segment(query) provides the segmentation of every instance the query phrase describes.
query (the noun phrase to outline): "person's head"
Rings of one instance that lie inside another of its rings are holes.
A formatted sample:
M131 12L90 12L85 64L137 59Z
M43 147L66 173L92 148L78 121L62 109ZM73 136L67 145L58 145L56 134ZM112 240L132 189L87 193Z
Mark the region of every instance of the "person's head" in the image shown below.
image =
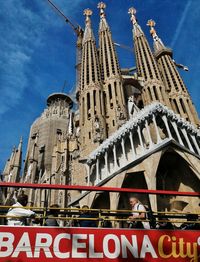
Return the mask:
M89 206L87 205L83 205L82 207L82 211L80 212L84 213L88 213L89 212L88 208L89 210Z
M135 197L130 197L129 199L129 203L133 209L134 205L135 207L135 203L136 204L140 201Z
M22 206L26 206L28 202L28 195L27 195L23 193L19 195L18 194L17 201L17 202L21 204Z
M57 204L52 204L50 207L49 213L55 216L57 216L59 214L60 210L59 208L61 207Z

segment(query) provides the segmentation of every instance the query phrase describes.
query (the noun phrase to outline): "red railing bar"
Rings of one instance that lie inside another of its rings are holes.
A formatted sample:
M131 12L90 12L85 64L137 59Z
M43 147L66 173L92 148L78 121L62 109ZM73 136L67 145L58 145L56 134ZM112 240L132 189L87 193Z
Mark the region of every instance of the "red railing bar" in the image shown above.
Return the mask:
M86 186L70 185L50 184L41 184L21 183L0 182L0 187L7 187L22 188L43 189L67 190L74 190L93 191L97 191L114 192L135 193L146 194L167 195L188 196L200 197L200 192L182 192L166 190L149 190L145 189L125 188L107 187L101 186L103 187L95 186Z

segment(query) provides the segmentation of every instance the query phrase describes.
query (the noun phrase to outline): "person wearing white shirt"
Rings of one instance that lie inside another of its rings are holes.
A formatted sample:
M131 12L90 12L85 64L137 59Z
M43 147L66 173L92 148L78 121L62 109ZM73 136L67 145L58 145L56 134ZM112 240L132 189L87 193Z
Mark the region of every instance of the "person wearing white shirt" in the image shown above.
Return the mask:
M17 198L17 203L14 204L8 211L6 215L7 217L7 225L12 226L16 226L14 225L21 226L27 225L27 218L33 218L35 217L35 213L29 209L27 209L23 208L27 205L28 200L28 196L24 194L20 194Z
M138 199L134 197L130 197L129 200L129 202L131 206L133 213L132 211L132 216L129 217L129 221L131 226L135 228L139 228L150 229L150 225L149 222L143 221L137 221L138 219L141 220L145 220L146 216L146 210L144 206ZM142 212L139 212L140 211Z

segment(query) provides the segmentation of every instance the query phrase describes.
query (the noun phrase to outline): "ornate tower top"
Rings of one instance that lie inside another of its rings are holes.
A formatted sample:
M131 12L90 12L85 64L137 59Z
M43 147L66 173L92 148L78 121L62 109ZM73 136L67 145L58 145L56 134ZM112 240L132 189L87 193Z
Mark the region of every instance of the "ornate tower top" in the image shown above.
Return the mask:
M94 40L95 41L91 26L91 20L90 18L93 12L91 12L93 11L89 9L85 9L83 13L86 17L85 22L85 30L83 40L83 44L88 41L90 40Z
M150 34L152 35L154 42L154 47L155 51L158 51L164 48L165 48L165 47L162 41L158 36L154 27L155 27L156 24L154 20L150 19L149 21L148 19L147 26L151 27L150 28Z
M151 19L147 21L147 26L151 27L150 28L150 32L153 37L156 37L157 35L154 27L156 24L154 20Z
M105 16L106 18L105 12L106 4L102 2L100 2L99 4L98 2L97 8L100 9L100 17L101 19L99 29L100 33L102 31L104 31L108 29L109 31L109 27L108 25Z
M130 19L133 25L133 28L135 37L140 37L138 36L144 35L144 34L140 26L138 25L137 20L135 14L136 16L136 9L132 7L130 8L129 8L128 12L131 16L131 19Z
M85 9L83 13L86 17L86 24L89 20L90 22L90 17L92 14L93 13L92 10L91 10L87 8L88 9Z
M100 2L99 4L98 2L97 8L101 9L100 10L100 17L103 18L105 17L105 14L104 9L106 8L106 4L102 2Z
M133 24L133 25L137 23L136 16L135 17L136 11L136 9L132 7L130 8L129 8L128 12L131 16L131 20Z

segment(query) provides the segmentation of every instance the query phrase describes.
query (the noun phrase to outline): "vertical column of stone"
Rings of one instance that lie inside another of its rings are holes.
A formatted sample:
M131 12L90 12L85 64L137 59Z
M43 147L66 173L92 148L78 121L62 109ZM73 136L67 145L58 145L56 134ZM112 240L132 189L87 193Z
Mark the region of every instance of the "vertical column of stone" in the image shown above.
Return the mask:
M144 86L142 92L143 101L145 105L157 100L158 101L168 106L170 105L168 96L165 90L165 87L162 80L156 61L151 50L147 40L141 28L137 22L135 14L136 14L136 10L130 7L129 12L131 16L131 20L133 25L133 32L134 46L137 68L138 76L144 78Z
M103 89L105 100L106 122L108 130L108 136L118 129L127 119L127 112L126 108L123 88L122 83L122 79L120 71L119 66L118 60L114 44L112 38L111 32L105 17L105 11L106 5L102 2L97 5L100 10L100 14L99 37L99 55L101 70L102 74L101 75L103 83Z
M105 119L103 106L102 83L101 84L100 68L95 41L91 25L90 15L91 16L93 12L89 9L84 10L84 14L86 17L85 24L86 24L83 38L82 47L82 58L81 73L80 102L80 131L81 153L83 157L88 155L92 151L106 138Z
M182 117L194 124L198 125L199 121L198 116L187 89L176 67L175 62L172 57L173 55L172 50L166 47L158 36L156 32L154 27L156 22L150 19L147 24L151 28L150 31L154 41L154 46L155 56L157 60L158 66L166 89L169 93L169 98L171 105L172 109ZM183 65L179 65L180 67L185 68Z

